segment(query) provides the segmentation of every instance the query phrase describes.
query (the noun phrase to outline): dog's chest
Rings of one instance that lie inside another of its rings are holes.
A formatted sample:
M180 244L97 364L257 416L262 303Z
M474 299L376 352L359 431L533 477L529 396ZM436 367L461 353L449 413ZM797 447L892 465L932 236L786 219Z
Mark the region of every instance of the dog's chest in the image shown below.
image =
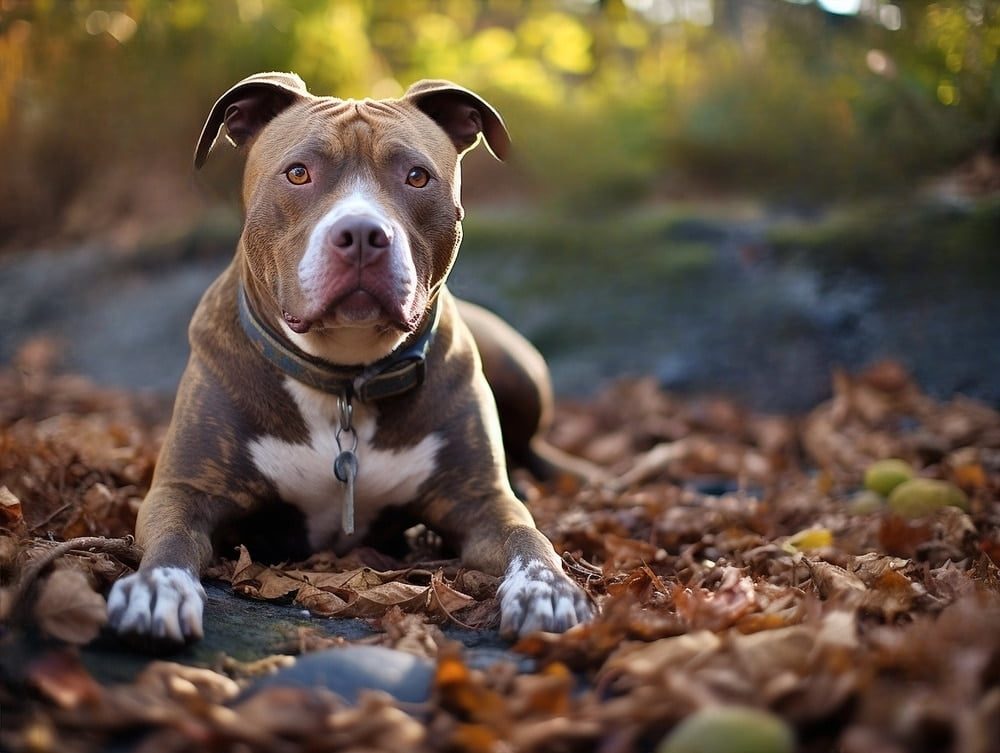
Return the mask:
M286 378L285 387L296 403L308 427L308 439L303 443L288 442L272 436L259 437L250 442L249 448L254 464L276 487L282 500L300 509L306 518L310 545L316 550L324 546L350 544L341 533L342 511L347 487L334 476L333 464L341 448L338 444L339 412L336 397L309 388ZM372 410L355 404L353 422L358 441L356 451L359 469L355 485L355 535L346 539L355 541L363 537L372 521L383 507L406 504L414 499L421 485L434 474L442 439L436 434L426 435L409 447L396 449L375 448L376 418ZM344 449L350 449L354 438L344 432L340 437Z

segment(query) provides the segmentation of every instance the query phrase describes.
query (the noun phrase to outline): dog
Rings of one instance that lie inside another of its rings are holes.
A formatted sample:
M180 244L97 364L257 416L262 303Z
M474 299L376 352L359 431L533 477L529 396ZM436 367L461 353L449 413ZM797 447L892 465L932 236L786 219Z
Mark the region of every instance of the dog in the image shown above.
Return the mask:
M340 554L386 531L421 521L459 552L463 565L500 576L501 634L512 637L538 630L563 631L592 617L592 601L562 570L560 559L509 485L507 460L546 478L564 471L585 476L586 467L541 440L553 403L548 373L542 356L506 323L485 310L455 299L445 285L461 242L460 159L482 140L494 156L503 160L511 143L503 119L482 97L448 81L418 81L400 99L358 100L313 96L295 74L261 73L242 80L215 102L196 146L195 167L201 167L221 134L246 154L242 193L246 219L233 262L205 293L188 328L191 352L150 490L140 508L135 535L144 552L138 571L114 583L109 599L109 625L122 636L177 645L203 637L203 600L199 575L216 550L252 539L279 558L329 548Z

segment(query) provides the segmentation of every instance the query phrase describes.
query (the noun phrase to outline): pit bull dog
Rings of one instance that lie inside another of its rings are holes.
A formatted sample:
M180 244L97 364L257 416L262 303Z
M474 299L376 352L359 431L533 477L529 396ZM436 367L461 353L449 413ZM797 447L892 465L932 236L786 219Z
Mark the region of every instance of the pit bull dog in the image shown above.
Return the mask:
M204 593L198 576L215 551L252 540L251 553L274 552L272 559L300 556L325 547L340 553L385 530L421 521L458 550L464 565L500 576L501 631L510 637L536 630L562 631L592 616L591 601L562 571L560 559L509 486L507 459L545 477L575 464L537 437L547 419L552 395L544 360L524 339L491 313L454 299L444 285L461 241L460 157L482 139L496 158L504 158L510 139L500 115L479 96L448 81L420 81L398 99L357 101L313 96L295 74L263 73L244 79L222 96L211 110L196 149L195 166L203 165L221 132L247 155L243 183L245 223L233 262L204 295L189 326L191 352L149 494L139 510L136 535L144 553L139 570L115 583L109 598L109 623L119 634L154 642L181 643L202 637Z

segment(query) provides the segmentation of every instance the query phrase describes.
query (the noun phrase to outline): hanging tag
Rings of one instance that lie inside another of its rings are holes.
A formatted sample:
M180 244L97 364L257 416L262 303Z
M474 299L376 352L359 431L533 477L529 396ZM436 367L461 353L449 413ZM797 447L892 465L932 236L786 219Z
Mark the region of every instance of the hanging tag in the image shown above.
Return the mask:
M342 510L342 529L345 534L354 534L354 508L355 480L358 470L358 459L354 452L346 449L338 455L334 463L334 476L346 486L345 491Z

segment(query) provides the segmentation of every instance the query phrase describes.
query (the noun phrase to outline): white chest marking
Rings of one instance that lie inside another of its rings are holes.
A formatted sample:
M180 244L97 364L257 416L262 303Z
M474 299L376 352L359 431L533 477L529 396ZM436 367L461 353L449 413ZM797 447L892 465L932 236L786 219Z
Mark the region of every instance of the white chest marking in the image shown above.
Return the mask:
M315 550L331 543L340 527L344 487L333 475L333 464L338 452L337 438L337 397L317 391L286 377L285 387L297 404L308 428L309 437L306 443L291 443L267 435L250 442L251 457L259 471L275 484L283 500L298 507L306 517L310 544ZM377 449L372 446L376 425L374 413L363 405L355 404L354 425L359 439L356 451L359 467L355 490L356 541L365 534L368 526L383 507L404 504L414 499L419 488L436 470L436 455L444 442L438 434L425 435L416 445L403 449ZM345 444L352 441L344 435Z

